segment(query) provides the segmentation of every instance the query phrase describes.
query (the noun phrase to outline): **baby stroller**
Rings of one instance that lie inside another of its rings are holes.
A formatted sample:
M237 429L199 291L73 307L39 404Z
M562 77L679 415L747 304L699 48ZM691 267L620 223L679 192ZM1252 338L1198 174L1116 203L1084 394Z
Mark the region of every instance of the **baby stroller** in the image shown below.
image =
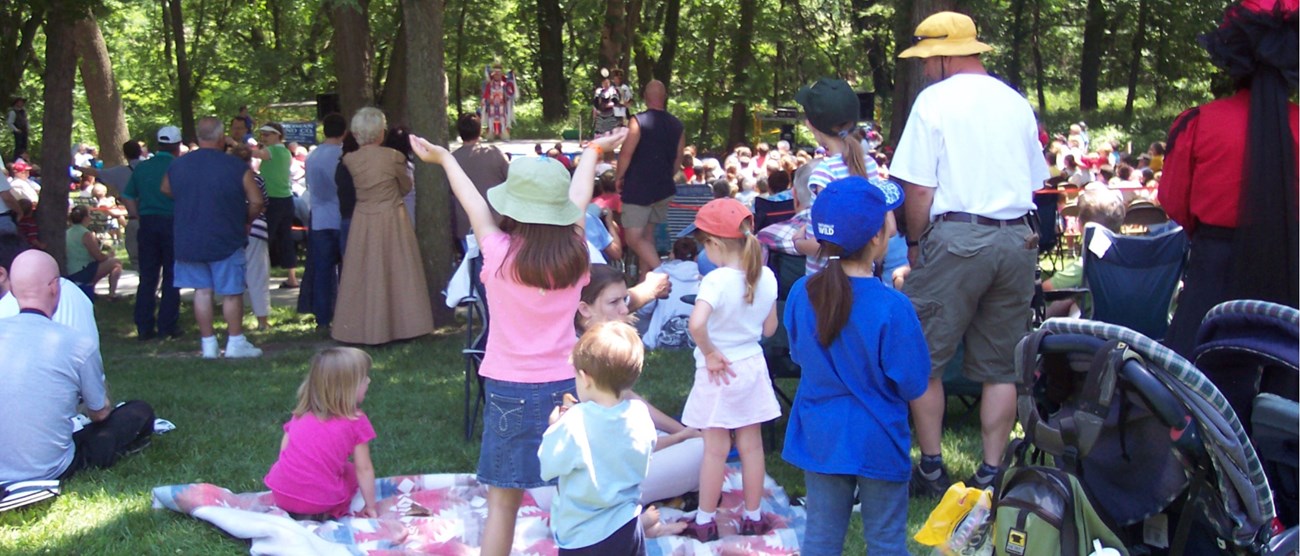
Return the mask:
M1243 427L1222 394L1192 364L1150 339L1122 326L1075 319L1050 319L1020 342L1015 363L1021 379L1017 399L1018 418L1029 443L1052 458L1055 466L1075 475L1104 522L1119 535L1131 554L1269 554L1269 541L1273 535L1274 505L1261 463Z
M1198 344L1192 353L1195 364L1222 393L1241 420L1261 460L1275 499L1278 517L1284 527L1295 527L1297 523L1297 485L1300 436L1300 365L1300 311L1286 306L1251 300L1235 300L1218 305L1207 314L1198 332Z

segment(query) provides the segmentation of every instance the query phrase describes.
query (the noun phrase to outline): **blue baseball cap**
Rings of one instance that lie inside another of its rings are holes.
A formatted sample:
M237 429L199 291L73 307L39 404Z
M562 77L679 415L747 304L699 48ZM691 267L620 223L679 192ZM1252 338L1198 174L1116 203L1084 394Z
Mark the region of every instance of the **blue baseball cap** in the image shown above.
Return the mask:
M811 208L811 218L816 239L838 245L848 254L856 253L866 246L880 231L889 212L899 207L903 200L902 189L892 181L881 181L874 183L858 175L830 182L818 197Z

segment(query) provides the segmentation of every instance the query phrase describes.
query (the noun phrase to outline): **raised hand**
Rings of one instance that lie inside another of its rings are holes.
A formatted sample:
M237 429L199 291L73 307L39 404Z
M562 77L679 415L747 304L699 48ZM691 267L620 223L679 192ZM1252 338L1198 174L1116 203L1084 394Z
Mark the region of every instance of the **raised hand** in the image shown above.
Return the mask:
M589 144L597 147L605 152L611 152L624 142L628 134L627 128L618 128L608 134L592 140Z
M428 163L441 165L446 160L451 158L450 153L443 147L433 144L421 137L413 134L409 136L409 141L413 151L421 160Z

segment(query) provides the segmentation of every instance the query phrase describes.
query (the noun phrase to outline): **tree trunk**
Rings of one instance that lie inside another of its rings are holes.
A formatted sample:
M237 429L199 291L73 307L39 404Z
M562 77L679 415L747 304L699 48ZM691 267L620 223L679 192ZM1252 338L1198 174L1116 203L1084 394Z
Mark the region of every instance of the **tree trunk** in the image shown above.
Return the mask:
M713 102L713 93L717 85L717 81L711 82L707 78L704 87L701 111L701 122L698 141L701 149L707 149L711 144L709 133L711 121L711 109ZM707 33L706 46L706 60L715 60L718 38L718 33ZM706 69L706 73L713 73L712 69Z
M1087 112L1098 108L1098 93L1102 54L1105 48L1106 7L1101 0L1087 0L1087 15L1084 28L1084 38L1082 48L1080 74L1080 111Z
M889 144L897 145L906 123L916 96L927 84L923 75L921 62L917 59L900 59L895 65L893 109L889 134ZM896 30L898 38L899 52L911 45L910 39L916 26L928 16L941 11L953 11L956 5L956 0L911 0L910 6L900 5L896 12Z
M740 0L740 24L736 37L736 46L732 61L733 86L732 93L732 111L729 128L727 148L746 141L749 116L748 104L746 98L749 93L748 86L749 79L748 70L754 59L753 51L754 29L757 8L755 0Z
M45 16L44 4L35 2L13 2L6 8L1 8L5 13L0 22L0 99L10 99L20 86L26 69L34 59L34 41ZM31 14L22 14L27 9L33 10Z
M663 29L663 44L660 55L654 66L654 77L664 83L666 87L670 87L679 37L681 0L668 0Z
M893 86L889 71L889 61L886 57L885 47L878 34L874 32L878 24L871 19L868 15L869 10L879 3L875 0L853 0L851 4L854 15L852 19L854 31L862 37L862 48L866 55L872 78L873 88L878 98L890 96Z
M1048 109L1045 93L1045 79L1044 74L1045 70L1040 47L1040 39L1042 31L1041 22L1041 12L1042 0L1034 0L1032 44L1032 53L1035 70L1035 81L1040 119L1046 116Z
M456 53L455 82L453 93L457 120L463 113L462 84L464 53L464 32L466 20L468 16L468 5L471 0L460 0L459 13L457 24Z
M568 96L565 78L563 33L565 17L558 0L537 0L537 15L539 46L539 66L541 81L540 93L544 120L548 122L555 122L568 116Z
M598 62L601 68L611 69L618 67L627 35L626 0L605 0L605 13L602 27Z
M641 20L642 0L626 0L626 9L625 34L622 40L622 48L620 52L619 61L617 66L625 70L624 83L632 83L631 62L631 54L633 46L637 44Z
M359 0L355 2L331 2L328 9L334 32L331 44L333 51L333 62L340 107L345 118L350 118L358 109L374 104L374 95L369 81L372 69L373 49L370 34L368 10L368 0Z
M1023 74L1021 56L1022 45L1024 41L1024 13L1026 5L1026 0L1013 0L1013 17L1011 33L1011 51L1009 55L1007 77L1012 87L1018 91L1023 91Z
M1138 82L1141 67L1142 53L1146 45L1147 23L1149 8L1149 0L1140 0L1138 8L1138 21L1132 44L1132 49L1129 67L1128 87L1124 111L1124 122L1132 122Z
M120 166L126 163L120 147L129 137L121 97L113 73L111 61L99 26L93 15L88 13L87 17L75 23L76 48L81 76L100 148L100 155L106 166Z
M407 111L413 132L443 146L448 145L447 97L444 52L443 10L444 0L401 0L407 46ZM415 176L416 202L416 229L435 325L440 326L453 323L454 312L447 308L441 293L453 270L453 238L447 218L451 196L446 186L444 173L439 166L417 162Z
M404 23L399 23L396 42L394 43L383 90L381 105L387 116L390 125L398 124L409 125L410 121L408 109L408 73L409 69L408 58L407 29Z
M1168 71L1168 63L1167 59L1169 36L1167 25L1157 22L1157 45L1155 54L1156 66L1154 74L1154 103L1157 108L1164 106L1168 93L1168 84L1172 79L1164 72Z
M65 169L70 166L73 116L73 97L77 68L74 22L82 14L67 6L63 0L55 0L50 3L45 28L45 73L42 80L44 88L40 166L46 170L46 179L41 191L36 217L38 223L40 239L47 245L47 251L59 264L63 274L67 274L65 240L69 188Z
M186 49L185 27L182 10L182 0L167 0L169 7L170 23L174 46L174 50L177 72L177 83L178 107L181 119L182 135L185 141L194 141L196 137L195 128L194 105L195 100L194 83Z

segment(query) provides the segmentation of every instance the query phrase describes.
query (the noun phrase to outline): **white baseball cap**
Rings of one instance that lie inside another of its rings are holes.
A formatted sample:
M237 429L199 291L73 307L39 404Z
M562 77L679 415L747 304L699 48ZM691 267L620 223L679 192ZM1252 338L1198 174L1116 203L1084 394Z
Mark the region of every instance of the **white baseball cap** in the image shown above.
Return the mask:
M181 132L176 126L165 126L158 130L156 138L158 143L167 144L176 144L181 142Z

